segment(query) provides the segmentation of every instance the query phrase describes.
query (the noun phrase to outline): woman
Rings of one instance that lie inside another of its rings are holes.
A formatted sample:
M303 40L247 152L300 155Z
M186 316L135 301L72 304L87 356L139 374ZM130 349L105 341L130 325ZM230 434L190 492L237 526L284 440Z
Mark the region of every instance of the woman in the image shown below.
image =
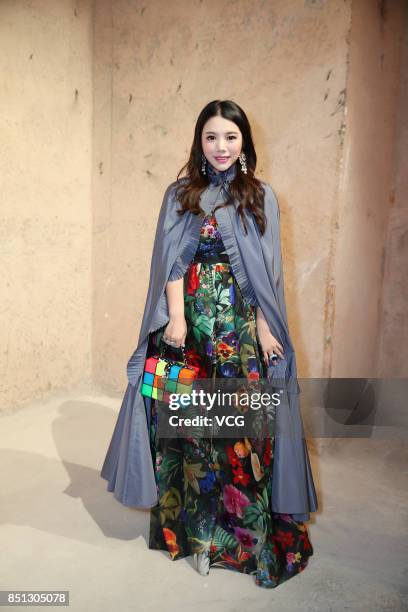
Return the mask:
M174 182L166 190L158 221L151 265L149 286L138 345L128 364L128 386L101 475L108 480L108 488L123 504L151 508L149 548L167 549L172 560L193 554L198 572L206 576L212 566L253 574L257 585L268 588L275 587L303 570L313 552L305 524L310 512L317 510L317 502L300 412L295 355L288 331L281 257L278 204L270 185L255 178L256 156L249 123L244 111L232 101L212 101L200 113L185 177ZM288 404L277 410L275 435L218 439L188 437L173 439L157 436L157 418L159 403L140 395L141 379L146 358L160 350L164 343L176 354L183 346L188 363L195 367L200 378L245 378L250 384L266 379L281 378Z

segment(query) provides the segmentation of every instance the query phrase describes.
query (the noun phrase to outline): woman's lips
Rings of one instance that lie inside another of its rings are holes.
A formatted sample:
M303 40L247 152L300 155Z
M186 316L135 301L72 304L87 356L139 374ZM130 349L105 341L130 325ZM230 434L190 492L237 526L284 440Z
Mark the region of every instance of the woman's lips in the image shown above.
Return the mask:
M228 157L215 157L216 161L219 162L225 162L230 158Z

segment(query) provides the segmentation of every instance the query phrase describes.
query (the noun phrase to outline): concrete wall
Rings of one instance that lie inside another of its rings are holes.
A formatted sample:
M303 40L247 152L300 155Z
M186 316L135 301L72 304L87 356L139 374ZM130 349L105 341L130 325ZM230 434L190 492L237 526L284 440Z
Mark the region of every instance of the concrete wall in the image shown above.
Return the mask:
M245 109L252 124L259 162L258 175L271 183L278 194L281 212L286 295L291 335L296 346L300 376L375 376L398 368L404 348L394 348L402 326L406 331L406 289L400 262L406 251L406 180L403 170L407 153L406 78L399 96L401 42L404 22L404 0L290 0L260 1L255 6L242 0L148 2L122 0L6 2L0 4L1 60L4 85L0 102L3 116L1 250L3 288L1 338L3 348L1 406L14 406L56 388L91 382L108 391L122 393L126 380L126 363L137 342L146 293L154 232L163 193L187 158L196 118L204 104L215 98L233 98Z
M326 321L327 337L330 341L324 363L324 375L343 377L382 377L385 365L379 361L380 353L382 298L385 266L387 224L393 202L392 196L396 116L399 90L401 42L403 30L405 1L375 2L368 0L356 0L353 4L350 37L349 72L347 81L344 149L335 214L336 230L329 283L330 311ZM401 362L398 370L408 372L406 364L407 349L399 346ZM397 336L400 331L396 325L393 329ZM405 307L405 326L407 312Z
M407 272L408 264L408 4L406 4L404 18L400 21L403 25L403 34L400 76L400 87L398 107L396 115L396 122L393 171L389 201L389 220L386 229L384 279L382 297L382 316L379 328L381 339L379 355L379 377L408 377L408 276Z
M0 3L1 77L0 115L1 119L1 211L0 219L1 309L0 409L10 408L58 388L68 387L89 379L91 371L90 344L92 303L91 250L92 46L91 12L89 2L12 1L4 0Z
M126 362L136 345L147 288L149 266L155 226L164 191L188 156L196 117L206 103L215 98L233 98L245 109L253 127L259 162L258 175L272 183L280 199L288 313L302 375L321 375L325 353L327 281L330 275L333 222L337 206L339 167L342 151L348 43L351 13L350 2L283 0L253 4L242 1L192 2L181 0L170 3L153 0L149 3L101 0L96 3L95 69L94 260L93 376L104 389L124 387Z

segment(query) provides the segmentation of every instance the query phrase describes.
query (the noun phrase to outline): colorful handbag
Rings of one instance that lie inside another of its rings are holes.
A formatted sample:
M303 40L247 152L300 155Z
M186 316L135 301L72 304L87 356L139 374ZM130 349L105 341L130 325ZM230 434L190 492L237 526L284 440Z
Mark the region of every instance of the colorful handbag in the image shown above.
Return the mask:
M146 359L143 375L141 394L163 402L169 404L170 402L170 394L180 394L184 393L191 394L194 380L197 375L197 369L188 365L185 354L184 347L180 347L182 351L183 358L183 362L170 359L163 356L164 344L159 355L155 355ZM183 403L183 405L187 405L187 402Z

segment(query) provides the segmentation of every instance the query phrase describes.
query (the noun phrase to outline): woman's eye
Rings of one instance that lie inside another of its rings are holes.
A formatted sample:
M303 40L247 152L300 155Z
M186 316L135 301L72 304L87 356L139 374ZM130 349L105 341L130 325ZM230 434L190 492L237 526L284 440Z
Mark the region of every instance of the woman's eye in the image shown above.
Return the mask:
M233 135L232 135L227 138L230 140L235 140L237 137ZM213 140L215 137L211 135L209 135L208 137L207 135L207 140Z

